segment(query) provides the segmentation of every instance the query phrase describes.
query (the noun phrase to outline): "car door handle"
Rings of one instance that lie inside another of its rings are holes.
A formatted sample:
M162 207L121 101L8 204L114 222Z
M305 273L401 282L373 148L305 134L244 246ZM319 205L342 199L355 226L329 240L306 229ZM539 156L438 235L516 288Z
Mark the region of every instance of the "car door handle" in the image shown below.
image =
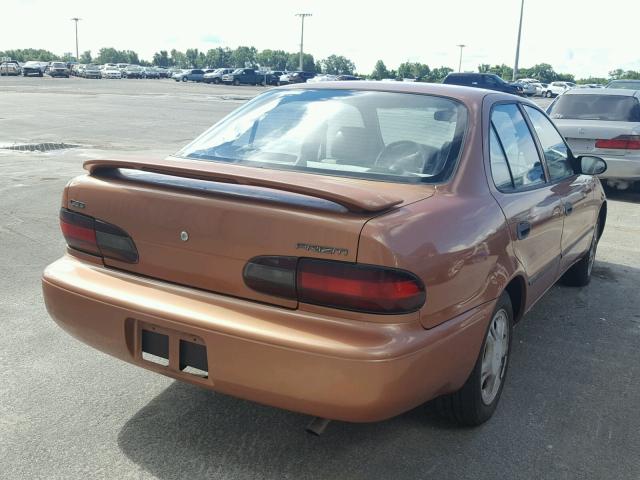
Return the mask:
M570 215L573 211L573 204L570 202L565 202L564 207L565 215Z
M531 224L526 221L522 221L524 222L519 222L517 225L517 237L521 240L526 238L530 234L531 228Z

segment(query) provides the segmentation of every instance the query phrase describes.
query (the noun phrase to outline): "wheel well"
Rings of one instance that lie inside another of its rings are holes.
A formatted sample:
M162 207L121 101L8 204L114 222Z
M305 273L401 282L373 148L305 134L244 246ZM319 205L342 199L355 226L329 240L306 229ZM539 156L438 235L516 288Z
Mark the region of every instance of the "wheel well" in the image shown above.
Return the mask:
M602 235L605 227L607 214L607 202L605 201L602 205L599 214L598 221L599 227L598 238L599 240Z
M512 305L514 318L514 322L518 322L524 314L525 290L525 282L522 276L517 276L511 280L509 284L506 286L505 290L510 297Z

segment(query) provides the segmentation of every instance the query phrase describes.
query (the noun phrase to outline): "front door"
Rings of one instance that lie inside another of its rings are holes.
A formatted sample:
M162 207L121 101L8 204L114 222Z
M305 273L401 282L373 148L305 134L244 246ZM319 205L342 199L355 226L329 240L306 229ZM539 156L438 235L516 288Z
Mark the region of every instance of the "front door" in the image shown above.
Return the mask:
M592 176L576 175L569 159L569 150L562 136L548 118L541 111L529 106L523 106L524 110L529 118L534 128L540 147L543 152L550 181L554 184L553 190L562 197L562 208L564 216L564 222L561 246L561 260L560 268L563 272L574 263L587 251L590 246L597 215L598 202L594 201L594 193L596 181Z

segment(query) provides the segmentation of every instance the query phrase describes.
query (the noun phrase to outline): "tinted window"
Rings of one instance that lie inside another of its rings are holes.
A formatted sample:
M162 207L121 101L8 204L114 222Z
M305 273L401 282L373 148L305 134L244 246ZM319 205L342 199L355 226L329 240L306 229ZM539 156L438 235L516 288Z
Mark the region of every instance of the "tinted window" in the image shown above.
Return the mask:
M551 180L556 180L572 176L574 172L568 157L568 149L562 137L543 113L531 107L523 106L532 123L543 149L546 162Z
M322 89L321 90L274 90L259 96L215 126L177 154L188 158L333 175L403 182L439 182L447 179L457 162L467 121L467 110L457 102L442 97L385 92Z
M606 85L606 88L617 88L635 90L640 90L640 80L636 81L615 81L615 80Z
M617 95L582 94L562 95L552 107L550 111L550 117L554 119L572 119L595 120L613 121L640 122L640 105L637 98L630 96Z
M505 104L494 107L491 120L504 150L512 174L514 187L517 189L545 183L544 173L532 135L518 107L514 104Z
M513 188L512 179L504 152L493 127L490 128L490 149L491 171L494 182L497 188L501 190L508 190Z

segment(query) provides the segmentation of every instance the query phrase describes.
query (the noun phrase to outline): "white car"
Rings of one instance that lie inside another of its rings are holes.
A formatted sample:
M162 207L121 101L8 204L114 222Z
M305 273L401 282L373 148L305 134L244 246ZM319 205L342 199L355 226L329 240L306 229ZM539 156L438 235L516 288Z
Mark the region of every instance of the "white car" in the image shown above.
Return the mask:
M318 75L314 77L307 80L307 83L313 83L330 81L334 81L337 79L337 75L323 74L322 75Z
M101 77L104 79L118 79L122 78L122 74L121 72L117 67L113 66L107 66L101 70Z
M544 95L545 97L550 98L560 95L571 89L575 88L576 84L572 82L556 81L557 82L552 82L548 85Z
M603 158L607 163L607 170L599 177L610 186L620 189L627 189L640 180L640 91L624 89L587 89L569 89L548 107L547 112L569 144L574 155L594 155Z

